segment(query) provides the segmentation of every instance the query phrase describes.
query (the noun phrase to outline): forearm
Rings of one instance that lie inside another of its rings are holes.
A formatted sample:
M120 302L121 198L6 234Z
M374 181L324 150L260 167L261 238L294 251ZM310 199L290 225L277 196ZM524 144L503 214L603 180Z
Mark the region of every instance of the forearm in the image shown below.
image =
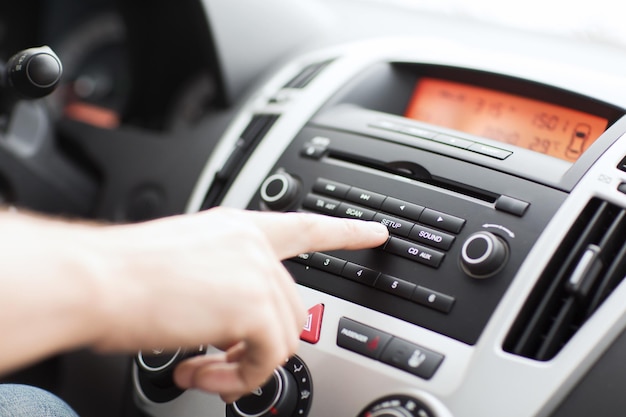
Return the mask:
M0 212L0 335L0 374L55 353L88 344L98 337L98 327L93 324L100 320L99 311L101 306L97 259L92 255L88 238L81 225L69 225L16 213Z

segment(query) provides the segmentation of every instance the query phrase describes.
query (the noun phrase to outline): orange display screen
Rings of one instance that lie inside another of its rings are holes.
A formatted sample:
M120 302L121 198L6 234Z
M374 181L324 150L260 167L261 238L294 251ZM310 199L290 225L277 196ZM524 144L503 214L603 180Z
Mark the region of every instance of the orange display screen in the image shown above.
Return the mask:
M604 132L608 125L608 120L591 114L541 101L485 88L433 78L420 78L406 111L405 116L414 119L525 148L572 162L576 161L581 154Z

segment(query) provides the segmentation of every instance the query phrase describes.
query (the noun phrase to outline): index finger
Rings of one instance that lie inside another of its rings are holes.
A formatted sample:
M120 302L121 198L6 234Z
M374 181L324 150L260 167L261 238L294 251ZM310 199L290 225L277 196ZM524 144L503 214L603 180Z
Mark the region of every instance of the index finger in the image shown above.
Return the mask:
M389 236L388 229L380 223L353 219L338 218L319 214L303 213L250 212L253 221L258 228L262 230L276 253L282 260L307 252L343 249L359 249L376 247L382 245Z

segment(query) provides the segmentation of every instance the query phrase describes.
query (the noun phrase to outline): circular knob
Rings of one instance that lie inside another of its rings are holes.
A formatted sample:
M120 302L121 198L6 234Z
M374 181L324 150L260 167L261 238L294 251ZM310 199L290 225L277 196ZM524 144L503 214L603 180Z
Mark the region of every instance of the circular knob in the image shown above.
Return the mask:
M62 73L62 66L61 62L55 53L48 46L44 46L36 48L31 48L21 51L10 58L7 63L7 72L8 84L20 95L24 97L33 99L43 97L53 91L61 79Z
M461 257L460 261L463 269L467 274L475 278L485 278L491 276L500 271L508 259L509 252L508 246L504 240L491 232L481 231L473 234L466 240L461 250Z
M286 210L291 204L295 202L297 196L300 188L299 183L294 177L287 173L283 172L279 172L270 176L262 183L260 193L261 199L270 210Z
M182 357L182 353L181 349L171 352L166 351L159 349L153 349L150 351L140 351L135 358L140 372L146 381L152 385L159 388L168 388L174 386L173 377L173 369L175 364L181 361Z
M395 408L384 409L375 411L369 414L369 417L415 417L409 411L403 408L399 407L393 407Z
M297 399L297 385L293 375L281 367L275 370L272 376L264 385L251 393L228 406L227 416L232 417L291 417L296 409Z
M391 395L375 401L367 406L359 415L359 417L435 417L435 415L428 406L421 401L413 397L404 395Z

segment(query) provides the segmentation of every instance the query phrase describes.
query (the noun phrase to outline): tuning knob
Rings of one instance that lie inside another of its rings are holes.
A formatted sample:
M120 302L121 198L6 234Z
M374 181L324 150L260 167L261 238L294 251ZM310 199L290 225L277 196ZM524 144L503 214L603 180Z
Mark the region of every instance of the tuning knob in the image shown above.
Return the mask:
M9 88L15 91L21 98L34 99L44 97L55 89L61 78L63 70L61 62L57 55L47 46L32 48L21 51L9 58L7 63L5 77L6 77L5 88Z
M461 252L460 264L465 272L469 275L475 278L486 278L495 274L501 270L507 262L509 254L508 246L504 240L498 236L490 232L484 231L480 231L469 236L463 245Z
M270 210L281 211L286 209L296 201L300 188L299 181L289 174L285 172L278 172L265 179L261 186L260 195L263 202Z

